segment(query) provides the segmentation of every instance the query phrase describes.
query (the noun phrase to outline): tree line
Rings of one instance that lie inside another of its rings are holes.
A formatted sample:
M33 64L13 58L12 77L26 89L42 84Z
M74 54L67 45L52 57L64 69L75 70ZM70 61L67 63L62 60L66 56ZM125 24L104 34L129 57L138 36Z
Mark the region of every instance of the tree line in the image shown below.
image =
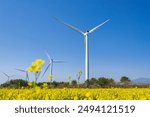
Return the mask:
M114 79L110 78L103 77L97 78L92 78L88 80L83 83L80 83L79 81L80 77L79 75L77 80L71 80L67 82L59 82L55 81L51 82L40 82L38 83L34 82L30 82L20 79L11 80L0 85L0 88L28 88L26 87L31 88L34 86L38 86L42 88L46 83L47 87L52 88L62 88L66 87L75 88L88 88L86 87L91 88L112 88L112 87L116 88L121 87L125 88L138 87L149 87L149 85L143 85L133 84L131 80L127 77L125 76L121 77L119 82L116 82Z

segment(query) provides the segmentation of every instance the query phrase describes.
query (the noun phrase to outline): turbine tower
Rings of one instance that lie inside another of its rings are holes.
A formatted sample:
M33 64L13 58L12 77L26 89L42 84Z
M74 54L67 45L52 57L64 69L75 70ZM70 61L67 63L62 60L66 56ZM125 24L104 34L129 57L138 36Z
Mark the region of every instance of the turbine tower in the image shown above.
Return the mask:
M46 50L45 53L48 58L49 62L49 63L44 72L41 78L45 75L46 71L50 68L50 75L53 76L53 64L56 63L63 63L65 61L59 61L52 58L50 56Z
M22 72L26 74L26 81L29 81L29 75L27 71L22 69L15 69L18 71Z
M84 36L85 48L85 80L89 80L89 40L88 35L93 32L96 31L96 30L110 20L108 19L95 27L90 30L88 30L85 32L83 32L77 28L67 23L66 23L63 21L55 17L54 18L54 19L67 26L68 27L81 34Z

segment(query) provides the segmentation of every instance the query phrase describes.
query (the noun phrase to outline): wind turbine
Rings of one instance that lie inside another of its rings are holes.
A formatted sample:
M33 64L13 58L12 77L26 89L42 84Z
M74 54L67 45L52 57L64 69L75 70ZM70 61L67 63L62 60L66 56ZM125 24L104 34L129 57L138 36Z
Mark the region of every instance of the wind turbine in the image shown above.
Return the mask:
M85 80L88 80L89 78L89 41L88 43L89 39L89 37L88 39L89 34L95 31L100 27L110 20L111 19L108 19L105 21L101 23L95 27L90 30L88 30L85 32L83 32L77 28L67 23L66 23L63 21L55 17L54 18L54 19L67 26L68 27L81 34L84 36L85 50Z
M26 74L26 80L29 81L29 76L27 71L25 70L19 69L15 69L18 71L22 72Z
M50 74L52 78L53 75L53 64L56 63L63 63L65 61L54 60L56 59L51 58L47 51L45 51L46 56L48 57L49 63L44 72L41 78L45 75L46 71L50 68Z
M11 75L11 76L3 72L2 73L9 79L7 80L9 83L10 78L15 76L16 75Z

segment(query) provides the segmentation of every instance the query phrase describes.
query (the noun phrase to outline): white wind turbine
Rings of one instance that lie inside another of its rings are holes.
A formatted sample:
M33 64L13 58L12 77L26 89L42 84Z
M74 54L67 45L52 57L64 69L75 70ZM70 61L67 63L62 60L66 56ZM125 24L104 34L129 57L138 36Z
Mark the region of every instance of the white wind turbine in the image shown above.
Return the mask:
M56 63L63 63L65 61L54 60L56 59L51 58L47 51L45 51L46 56L48 57L49 63L46 68L41 78L45 75L46 71L50 68L50 74L52 78L53 75L53 64Z
M26 74L26 80L29 81L29 75L27 70L19 69L15 69L18 71L22 72Z
M3 72L2 73L8 78L7 82L9 82L10 78L16 76L14 75L9 75Z
M85 32L83 32L77 28L69 24L65 23L65 22L58 19L59 18L54 17L54 19L60 22L70 28L77 32L78 32L84 36L85 48L85 80L88 80L89 78L89 46L88 42L89 40L88 35L93 32L96 31L96 30L110 20L108 19L95 27L90 30L88 30Z

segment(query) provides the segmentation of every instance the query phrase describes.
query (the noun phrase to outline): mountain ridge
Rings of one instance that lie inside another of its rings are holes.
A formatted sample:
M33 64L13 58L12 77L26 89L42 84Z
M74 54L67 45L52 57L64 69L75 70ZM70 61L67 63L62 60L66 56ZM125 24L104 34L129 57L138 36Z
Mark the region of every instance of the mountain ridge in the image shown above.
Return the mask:
M137 84L150 84L150 78L140 77L141 78L134 79L133 78L132 83Z

